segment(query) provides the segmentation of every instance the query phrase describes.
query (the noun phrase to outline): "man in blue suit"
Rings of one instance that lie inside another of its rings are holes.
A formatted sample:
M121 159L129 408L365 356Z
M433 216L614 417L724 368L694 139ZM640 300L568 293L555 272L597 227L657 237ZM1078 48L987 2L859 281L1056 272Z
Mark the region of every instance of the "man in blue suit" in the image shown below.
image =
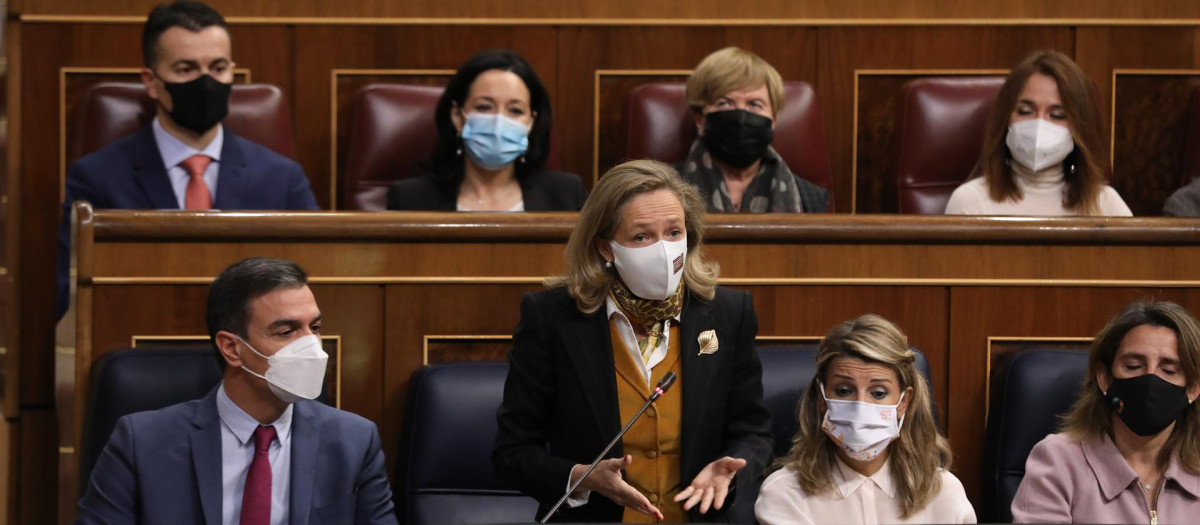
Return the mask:
M219 13L202 3L186 1L160 5L152 10L143 29L142 41L144 65L140 76L149 96L157 102L156 117L150 125L74 162L67 171L65 197L59 235L57 315L61 316L67 310L71 205L77 200L87 200L96 208L145 209L224 209L307 210L319 208L300 164L237 135L220 125L227 113L235 66L231 58L231 41L226 22Z
M133 414L121 418L95 466L84 497L79 502L76 524L173 524L244 525L397 523L378 432L372 421L312 401L321 393L327 358L319 338L322 317L303 270L292 261L258 257L236 262L213 281L207 299L208 331L223 368L223 382L203 398L154 411Z

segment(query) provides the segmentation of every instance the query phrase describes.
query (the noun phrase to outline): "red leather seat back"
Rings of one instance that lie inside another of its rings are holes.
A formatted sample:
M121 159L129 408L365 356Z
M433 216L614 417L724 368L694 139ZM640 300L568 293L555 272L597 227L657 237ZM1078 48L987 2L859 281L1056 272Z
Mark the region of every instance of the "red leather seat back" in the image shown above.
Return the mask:
M437 103L444 90L442 86L431 86L396 84L370 84L359 90L353 102L346 170L341 186L345 209L377 211L386 209L386 196L388 188L396 181L422 174L421 165L428 160L438 139L434 116ZM545 164L546 169L557 169L560 164L552 139Z
M76 132L68 151L68 159L76 159L100 149L119 138L129 135L150 123L155 115L155 101L150 99L142 83L127 83L105 82L88 87L81 100L76 120ZM228 115L223 123L234 133L292 159L297 157L288 105L283 92L276 86L265 84L233 84Z
M1179 186L1181 187L1188 184L1200 175L1200 84L1192 90L1188 126L1186 138L1181 176Z
M683 163L697 133L693 112L686 102L684 82L660 82L640 85L631 90L627 110L628 134L626 154L630 159L649 158L669 163ZM777 116L773 146L795 174L831 191L830 205L832 209L833 183L829 157L823 125L814 89L807 82L785 82L785 107Z
M943 214L952 191L967 179L980 158L985 127L999 90L1006 79L1002 76L982 77L919 78L903 85L899 119L897 123L899 152L896 186L900 213L915 214Z
M389 84L373 84L365 86L357 93L353 102L350 137L347 156L347 165L341 191L344 196L346 209L355 210L386 210L386 192L394 181L418 175L418 165L428 159L437 141L437 135L434 118L436 105L444 90L441 86Z

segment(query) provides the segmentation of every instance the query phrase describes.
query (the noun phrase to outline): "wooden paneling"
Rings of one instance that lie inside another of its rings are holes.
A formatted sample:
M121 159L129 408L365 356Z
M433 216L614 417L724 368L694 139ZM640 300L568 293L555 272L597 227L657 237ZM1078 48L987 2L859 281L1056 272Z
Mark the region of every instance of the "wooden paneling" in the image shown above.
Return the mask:
M85 251L94 255L79 268L81 295L79 332L74 354L63 352L61 361L80 373L67 374L58 411L61 436L71 436L81 415L90 363L110 348L128 346L133 335L202 335L204 292L213 275L244 255L267 255L294 258L307 269L325 319L323 335L340 338L342 406L378 423L393 472L411 373L426 362L502 359L518 320L521 294L541 289L541 278L561 272L563 246L574 226L575 214L302 213L270 214L102 211L82 210ZM958 455L955 469L973 499L978 495L990 359L1016 350L1028 338L1089 337L1125 302L1151 294L1200 309L1200 231L1192 219L1012 219L835 215L714 216L708 227L708 254L721 264L723 283L753 293L763 344L817 340L838 323L872 311L895 321L929 358L940 419ZM73 454L60 454L64 464L58 483L72 491L60 494L59 519L70 518L74 506Z
M755 0L740 3L731 11L727 3L716 0L669 0L654 2L634 0L592 0L584 2L559 2L552 0L459 0L439 2L373 0L350 2L329 2L321 0L265 0L253 2L217 0L210 3L228 17L351 17L368 19L386 17L406 18L531 19L602 19L640 21L655 19L677 23L681 19L693 19L709 23L751 20L758 24L780 23L776 19L900 19L975 19L982 24L1034 18L1054 18L1077 19L1200 18L1200 7L1186 2L1130 2L1119 0L1065 0L1054 2L1035 0L983 0L971 2L947 2L936 0L867 0L852 2L829 0L794 2ZM75 15L109 15L143 17L156 4L156 0L108 0L101 2L82 0L18 0L11 3L13 10L22 14Z
M896 204L883 202L882 181L858 177L856 188L853 162L855 70L902 70L1009 69L1032 51L1051 48L1070 53L1072 49L1072 29L1067 27L907 28L866 28L848 27L823 29L820 33L817 89L826 126L833 171L836 175L837 210L851 210L851 197L857 192L855 207L860 206L866 211L893 211ZM886 106L895 94L867 92L870 100L859 99L859 107L877 108L882 104L885 109L868 109L870 116L885 119L894 118L894 112L886 112ZM867 122L867 129L886 134L889 127L887 123ZM870 176L894 176L894 172L871 171ZM887 140L882 136L873 141Z
M1181 186L1183 178L1183 161L1188 130L1192 91L1200 84L1200 70L1182 71L1161 70L1155 74L1143 72L1116 73L1114 89L1113 144L1113 163L1114 185L1135 215L1160 215L1166 199Z
M1200 291L1194 288L1172 289L1140 288L1074 288L1052 287L1033 288L1021 287L1005 288L951 288L950 304L949 367L953 371L949 383L949 438L956 456L956 471L980 473L986 428L985 384L988 372L987 345L989 337L1090 337L1100 330L1108 319L1133 300L1156 298L1174 301L1193 311L1200 309ZM969 494L978 494L980 475L959 476Z

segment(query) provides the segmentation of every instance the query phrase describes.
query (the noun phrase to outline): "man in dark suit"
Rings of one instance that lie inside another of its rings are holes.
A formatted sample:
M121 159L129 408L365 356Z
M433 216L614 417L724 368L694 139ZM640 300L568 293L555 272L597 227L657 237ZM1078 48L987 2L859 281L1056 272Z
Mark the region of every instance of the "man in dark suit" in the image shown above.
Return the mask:
M232 133L220 124L227 112L234 68L227 24L219 13L202 3L187 1L161 5L152 10L143 29L143 56L145 65L140 76L149 96L157 102L156 116L152 124L73 163L66 173L66 191L59 233L58 284L58 316L67 309L71 205L78 200L88 201L98 208L145 209L314 209L318 207L302 168L296 162Z
M77 523L257 524L396 523L378 430L368 419L312 401L321 393L327 357L319 339L322 316L302 269L292 261L252 257L232 265L213 281L207 299L208 331L224 370L222 383L201 399L121 418L95 466L84 497L79 501Z

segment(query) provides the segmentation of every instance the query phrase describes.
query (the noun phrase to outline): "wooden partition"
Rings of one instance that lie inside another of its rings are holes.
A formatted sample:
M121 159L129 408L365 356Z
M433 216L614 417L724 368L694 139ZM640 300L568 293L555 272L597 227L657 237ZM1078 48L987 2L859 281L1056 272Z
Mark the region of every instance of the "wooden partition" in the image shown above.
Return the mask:
M72 306L73 323L61 328L74 347L60 351L58 391L60 522L74 515L76 450L91 364L106 352L139 344L204 340L204 297L212 278L230 263L251 255L296 259L309 273L313 290L324 315L323 334L335 355L336 403L379 424L393 475L409 375L424 363L502 358L517 320L520 294L540 289L543 278L563 271L562 252L575 220L575 214L297 213L278 214L242 213L95 211L82 204L78 210L77 294ZM979 503L989 373L993 360L1029 345L1055 344L1081 349L1110 316L1130 300L1152 296L1177 301L1195 311L1200 309L1200 222L1180 219L1036 219L812 215L710 216L705 250L720 263L722 284L752 291L759 320L760 346L818 339L835 324L871 311L897 322L930 360L940 419L957 455L955 468L974 502Z

